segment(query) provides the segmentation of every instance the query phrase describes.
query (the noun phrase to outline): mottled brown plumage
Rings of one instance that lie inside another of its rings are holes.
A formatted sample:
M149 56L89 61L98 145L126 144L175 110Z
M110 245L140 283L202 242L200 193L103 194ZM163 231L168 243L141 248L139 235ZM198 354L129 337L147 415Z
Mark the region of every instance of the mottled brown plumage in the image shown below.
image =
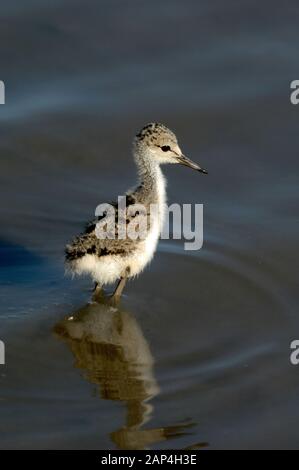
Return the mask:
M84 232L73 240L66 248L66 269L75 274L89 274L97 284L102 285L116 281L122 280L114 295L120 295L127 277L133 277L140 273L153 257L162 227L166 201L165 186L165 181L160 168L160 164L171 163L179 163L200 171L205 172L196 164L183 155L177 141L175 134L162 124L158 123L150 123L143 128L134 139L133 152L139 175L139 184L135 190L130 191L124 196L127 209L136 204L140 205L146 216L146 226L147 230L145 238L132 239L128 236L123 239L118 236L118 223L119 215L117 211L117 203L113 203L116 213L112 216L109 211L109 217L104 214L99 218L87 224ZM97 223L110 225L114 228L115 238L98 238ZM138 214L126 214L126 225L130 224ZM159 209L153 214L152 209L153 205Z

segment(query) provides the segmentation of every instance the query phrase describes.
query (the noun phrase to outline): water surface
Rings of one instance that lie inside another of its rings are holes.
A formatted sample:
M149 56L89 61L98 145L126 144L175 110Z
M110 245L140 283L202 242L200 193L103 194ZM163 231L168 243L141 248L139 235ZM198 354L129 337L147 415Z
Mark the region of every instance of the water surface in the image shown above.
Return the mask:
M1 187L0 272L1 288L0 339L6 343L6 365L0 368L1 448L185 449L244 448L298 448L298 413L299 369L289 363L290 343L299 332L297 267L298 235L298 109L289 102L289 83L298 77L298 7L295 2L263 4L256 1L233 2L121 1L22 2L14 0L3 6L0 33L1 80L6 83L6 104L0 107ZM64 277L63 246L93 216L96 205L119 195L136 181L130 152L132 135L149 120L163 121L177 132L184 152L210 171L206 178L185 168L167 168L169 202L204 203L204 247L198 252L184 252L182 241L162 241L154 261L141 277L128 284L121 307L115 311L104 305L89 304L91 284L87 279L73 280Z

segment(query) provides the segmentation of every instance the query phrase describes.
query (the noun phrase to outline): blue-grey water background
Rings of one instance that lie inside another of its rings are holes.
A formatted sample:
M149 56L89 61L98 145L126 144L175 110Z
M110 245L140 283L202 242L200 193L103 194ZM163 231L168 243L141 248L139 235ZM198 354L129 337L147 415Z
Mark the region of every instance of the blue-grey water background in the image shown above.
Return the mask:
M298 285L298 234L299 108L290 103L290 82L299 78L298 47L298 5L296 1L170 1L111 0L11 1L1 6L0 29L0 78L6 84L6 104L0 106L0 186L1 190L0 263L1 298L0 337L6 344L6 366L0 365L1 448L92 448L96 449L131 448L299 448L299 368L290 364L290 341L299 338ZM127 286L121 312L85 311L87 320L75 320L79 330L69 333L62 320L88 303L91 284L87 279L74 280L64 277L63 246L93 217L96 204L112 199L135 183L135 170L131 155L131 139L143 124L153 120L163 122L176 132L185 153L210 171L207 177L183 168L166 168L169 202L204 203L204 247L198 252L184 252L182 241L162 241L151 267Z

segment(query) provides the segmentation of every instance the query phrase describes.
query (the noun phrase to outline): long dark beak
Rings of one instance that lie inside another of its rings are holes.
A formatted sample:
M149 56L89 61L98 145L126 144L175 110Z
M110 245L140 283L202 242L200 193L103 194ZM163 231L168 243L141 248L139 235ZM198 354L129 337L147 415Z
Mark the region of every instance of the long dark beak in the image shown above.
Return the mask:
M186 156L182 154L182 155L178 157L178 163L191 168L205 174L208 174L208 171L202 168L197 164L190 159L186 157Z

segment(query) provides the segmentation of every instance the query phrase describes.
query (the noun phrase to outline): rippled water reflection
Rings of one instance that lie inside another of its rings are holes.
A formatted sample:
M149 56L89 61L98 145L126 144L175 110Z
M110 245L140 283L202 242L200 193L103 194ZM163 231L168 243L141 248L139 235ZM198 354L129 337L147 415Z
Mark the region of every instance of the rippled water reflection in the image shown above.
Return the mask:
M99 394L103 399L123 402L126 409L125 425L110 434L111 440L119 449L143 449L165 440L180 436L193 424L190 423L144 429L144 425L149 422L154 411L151 401L159 392L159 387L154 374L154 359L150 351L149 346L134 316L127 312L102 304L92 303L85 306L55 326L55 332L66 341L75 358L75 366L83 371L85 378L99 388Z

